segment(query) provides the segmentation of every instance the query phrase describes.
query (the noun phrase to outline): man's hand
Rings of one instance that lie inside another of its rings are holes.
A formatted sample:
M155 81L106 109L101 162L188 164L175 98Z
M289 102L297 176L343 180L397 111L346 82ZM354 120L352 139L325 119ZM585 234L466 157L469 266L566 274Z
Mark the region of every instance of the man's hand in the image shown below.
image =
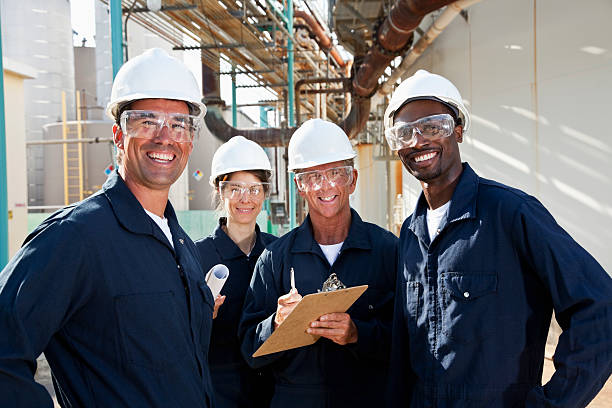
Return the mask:
M301 301L302 297L298 292L297 289L291 289L289 293L278 298L276 315L274 321L274 328L276 329L286 318L297 305Z
M216 299L215 300L213 314L213 319L215 319L217 317L218 311L221 305L223 304L226 297L225 295L217 295Z
M345 313L329 313L321 316L318 320L311 322L310 327L307 329L307 333L327 338L340 345L345 345L351 343L356 343L358 339L358 332L356 327L349 314Z

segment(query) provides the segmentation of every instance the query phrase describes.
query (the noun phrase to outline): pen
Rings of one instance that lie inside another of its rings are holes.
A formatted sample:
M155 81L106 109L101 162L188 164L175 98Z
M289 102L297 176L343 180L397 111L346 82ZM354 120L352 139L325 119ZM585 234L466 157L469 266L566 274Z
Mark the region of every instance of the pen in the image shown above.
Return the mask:
M290 276L291 290L294 291L295 291L295 282L294 271L293 266L290 270Z

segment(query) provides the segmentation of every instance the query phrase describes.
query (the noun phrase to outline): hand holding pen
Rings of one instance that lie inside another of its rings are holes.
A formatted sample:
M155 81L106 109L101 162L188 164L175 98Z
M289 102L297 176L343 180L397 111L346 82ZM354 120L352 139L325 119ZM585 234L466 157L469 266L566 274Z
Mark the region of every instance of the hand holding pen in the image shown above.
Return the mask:
M293 268L291 268L290 273L290 283L291 287L290 292L278 298L276 315L274 321L274 327L277 328L286 318L297 305L301 301L302 297L298 292L295 286L295 273Z

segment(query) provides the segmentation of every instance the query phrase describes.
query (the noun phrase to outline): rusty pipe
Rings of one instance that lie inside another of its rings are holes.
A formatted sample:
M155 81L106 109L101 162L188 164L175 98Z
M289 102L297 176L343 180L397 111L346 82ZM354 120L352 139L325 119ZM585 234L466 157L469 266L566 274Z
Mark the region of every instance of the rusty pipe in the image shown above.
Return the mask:
M398 0L392 8L388 16L383 22L379 29L377 34L379 43L384 49L392 52L401 50L410 38L414 29L418 26L425 15L449 4L456 0Z
M369 115L371 102L370 98L366 98L354 97L351 106L351 108L347 116L338 124L345 132L350 139L354 138L366 125Z
M375 93L378 85L378 80L391 61L410 45L413 37L413 32L425 15L433 11L453 2L453 0L397 0L388 16L383 21L376 32L374 44L364 57L362 62L355 72L352 83L354 95L358 97L353 100L350 112L344 120L339 124L351 138L356 136L365 126L368 114L364 114L366 101L369 110L371 96Z
M314 34L321 49L325 50L329 50L331 56L341 68L345 67L347 62L343 59L327 34L313 16L302 10L296 10L294 13L294 18L301 18L310 29L310 31Z
M445 29L461 11L481 1L482 0L458 0L450 5L439 15L426 32L412 48L410 52L404 57L400 65L393 71L389 77L379 88L379 93L383 95L389 94L397 80L403 75L422 54L427 48Z
M382 23L377 31L375 38L375 44L368 52L364 58L363 62L355 74L353 82L353 87L357 95L364 97L368 97L372 95L377 86L379 78L391 61L409 45L413 37L413 30L417 27L424 16L428 13L453 2L453 0L398 0L392 8L388 16Z

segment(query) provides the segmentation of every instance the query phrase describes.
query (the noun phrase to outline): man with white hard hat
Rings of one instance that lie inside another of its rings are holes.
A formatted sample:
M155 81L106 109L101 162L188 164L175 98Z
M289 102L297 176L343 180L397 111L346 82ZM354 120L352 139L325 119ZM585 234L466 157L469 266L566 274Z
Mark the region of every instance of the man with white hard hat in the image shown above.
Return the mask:
M22 248L0 274L0 407L54 407L51 398L43 386L33 381L37 357L44 352L52 371L58 402L65 407L212 407L212 394L207 358L214 300L205 282L196 248L179 224L168 198L169 188L183 172L205 111L196 80L184 64L159 49L153 49L126 62L115 77L107 112L115 121L113 132L120 159L119 169L110 175L100 191L88 198L54 213L28 236Z
M391 359L391 407L584 407L595 395L612 372L612 280L597 262L564 231L536 198L506 185L479 177L467 163L462 163L459 146L470 126L470 116L456 87L446 78L421 70L398 86L385 113L386 137L391 149L397 152L407 171L420 181L423 191L411 216L406 219L401 229ZM563 330L553 358L556 370L549 382L542 386L543 360L552 311Z
M358 174L353 162L356 155L346 134L337 125L318 119L306 121L293 135L288 146L289 170L294 172L299 195L308 203L309 213L302 225L272 243L260 256L247 292L239 329L243 356L253 368L268 367L275 376L275 388L271 407L313 408L374 406L379 403L386 380L397 249L397 237L375 225L362 221L356 211L350 208L349 197L355 190ZM304 296L321 290L327 280L337 287L349 287L366 284L370 287L346 313L325 314L311 324L308 333L322 337L313 345L253 358L253 354L284 320Z

